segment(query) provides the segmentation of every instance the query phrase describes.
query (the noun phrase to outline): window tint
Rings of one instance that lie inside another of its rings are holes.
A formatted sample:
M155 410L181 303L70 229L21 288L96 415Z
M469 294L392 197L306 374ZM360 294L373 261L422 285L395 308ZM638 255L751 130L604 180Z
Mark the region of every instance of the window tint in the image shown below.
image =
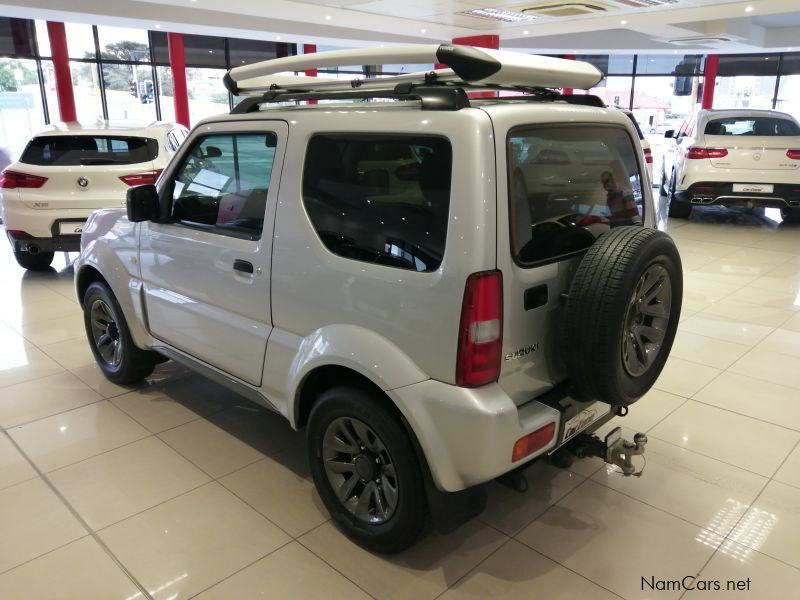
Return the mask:
M173 184L172 220L188 224L207 226L220 233L244 234L249 237L259 237L262 231L267 198L277 139L274 133L255 134L223 134L206 136L196 143L180 168Z
M705 128L705 135L725 135L738 136L742 135L749 136L755 135L760 136L800 136L800 127L795 123L787 119L768 117L731 117L722 119L715 119L708 122Z
M594 126L566 127L521 127L512 131L508 139L510 226L513 256L522 264L546 260L586 249L602 233L617 225L641 224L643 194L638 162L632 141L624 130L612 127Z
M308 215L322 242L333 253L355 260L418 271L434 271L440 266L445 248L452 170L452 150L448 140L436 137L385 135L318 135L309 142L303 175L303 199Z
M28 144L19 161L29 164L55 166L95 165L108 164L129 164L149 162L158 156L158 142L152 138L78 135L66 135L62 136L44 136L35 138Z

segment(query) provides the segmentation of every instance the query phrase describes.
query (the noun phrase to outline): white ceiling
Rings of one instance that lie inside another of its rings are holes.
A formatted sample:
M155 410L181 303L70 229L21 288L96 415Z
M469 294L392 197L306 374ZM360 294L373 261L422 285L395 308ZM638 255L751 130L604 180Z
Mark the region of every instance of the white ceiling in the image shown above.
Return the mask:
M455 37L489 34L499 34L502 48L552 53L661 52L753 52L799 50L800 44L800 3L796 0L752 0L748 2L729 2L722 0L484 0L225 0L60 0L56 9L52 0L0 0L0 15L133 27L171 31L349 47L399 43L425 43L448 41ZM520 23L507 23L458 14L475 8L494 8L518 12L548 4L597 4L606 9L585 16L543 17ZM664 2L671 3L654 6L630 6Z

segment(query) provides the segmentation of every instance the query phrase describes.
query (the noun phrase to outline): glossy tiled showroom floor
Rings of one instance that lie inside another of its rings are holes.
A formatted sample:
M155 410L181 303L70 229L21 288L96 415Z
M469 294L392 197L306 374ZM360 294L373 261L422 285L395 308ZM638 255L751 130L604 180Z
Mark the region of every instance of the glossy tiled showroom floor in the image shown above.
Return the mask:
M492 483L486 513L448 536L428 535L416 548L390 559L371 555L345 540L332 525L311 485L301 438L280 418L171 363L162 364L145 386L133 390L108 384L93 365L65 257L61 254L49 274L22 273L4 240L0 244L0 542L0 599L108 599L382 598L586 598L800 598L800 229L743 211L712 210L668 225L682 252L686 284L683 317L673 353L657 385L620 423L649 435L646 467L641 478L625 478L595 460L574 463L571 472L540 464L529 470L531 491L523 495ZM704 580L739 582L750 591L699 591ZM686 593L667 582L695 575L697 591Z

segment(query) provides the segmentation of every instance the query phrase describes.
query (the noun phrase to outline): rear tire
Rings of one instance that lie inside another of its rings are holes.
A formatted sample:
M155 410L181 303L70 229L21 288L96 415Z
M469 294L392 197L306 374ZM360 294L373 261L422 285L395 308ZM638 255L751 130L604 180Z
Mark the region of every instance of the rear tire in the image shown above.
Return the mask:
M14 254L15 258L18 264L25 269L35 271L45 270L49 268L54 258L54 252L40 252L35 254L25 251L16 251L15 249Z
M314 406L309 417L306 437L311 471L320 497L337 525L347 536L363 547L379 553L394 553L409 548L419 536L427 518L426 495L422 476L414 448L400 419L385 406L375 393L355 387L343 386L324 391Z
M626 406L634 402L651 388L661 372L668 357L679 321L682 298L682 272L679 254L671 238L663 232L634 226L616 228L602 235L588 251L579 265L571 285L566 303L561 352L574 388L573 395L581 401L598 400L612 405Z
M156 364L163 361L162 356L154 352L141 349L134 344L122 310L113 294L106 285L100 282L94 282L88 287L83 300L84 322L88 340L97 363L107 379L117 384L126 385L138 383L152 373Z
M782 217L784 222L793 223L800 223L800 208L782 208L781 211Z
M668 216L676 218L689 218L692 211L692 205L688 202L683 202L676 199L676 194L674 177L674 173L670 183L670 187L668 195L669 203Z

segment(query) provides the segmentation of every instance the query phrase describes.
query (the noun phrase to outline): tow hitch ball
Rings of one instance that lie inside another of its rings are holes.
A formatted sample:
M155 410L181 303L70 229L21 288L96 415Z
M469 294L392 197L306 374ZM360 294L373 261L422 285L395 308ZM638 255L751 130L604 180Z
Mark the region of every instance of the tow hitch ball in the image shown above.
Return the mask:
M617 427L607 434L604 440L600 440L597 436L586 434L580 434L570 445L570 449L578 458L586 458L596 456L602 458L605 462L618 466L625 476L635 475L640 477L642 470L637 471L632 462L632 456L644 454L647 441L647 436L643 433L634 434L633 442L623 439L621 428Z

